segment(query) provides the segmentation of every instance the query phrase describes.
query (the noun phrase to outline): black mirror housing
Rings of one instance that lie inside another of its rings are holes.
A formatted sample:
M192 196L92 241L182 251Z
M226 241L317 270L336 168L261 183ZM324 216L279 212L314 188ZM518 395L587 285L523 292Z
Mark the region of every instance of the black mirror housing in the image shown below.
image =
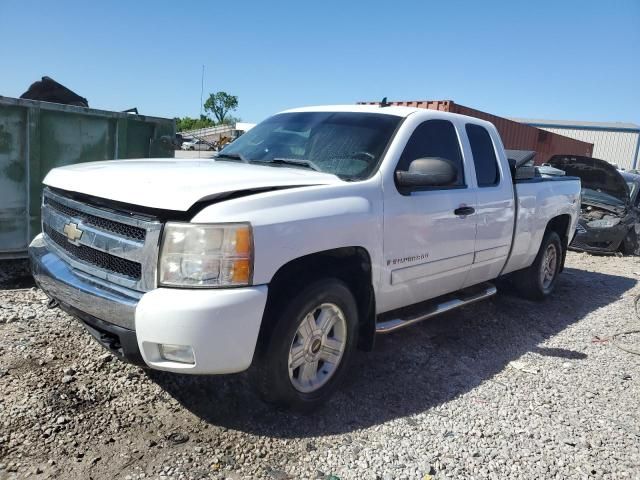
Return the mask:
M396 182L399 188L408 189L426 187L439 187L452 186L457 181L458 173L456 166L450 161L439 157L418 158L411 162L407 171L396 171Z

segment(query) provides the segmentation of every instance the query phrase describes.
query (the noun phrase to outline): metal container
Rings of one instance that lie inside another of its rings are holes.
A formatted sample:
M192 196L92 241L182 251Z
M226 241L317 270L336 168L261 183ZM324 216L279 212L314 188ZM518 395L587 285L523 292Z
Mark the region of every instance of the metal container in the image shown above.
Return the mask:
M535 163L539 165L546 162L550 157L556 154L570 154L591 157L593 152L593 144L577 140L501 117L460 105L450 100L424 100L420 101L397 101L387 102L391 105L424 108L461 114L485 120L494 124L499 132L506 149L521 150L531 150L536 152ZM380 102L357 102L361 104L375 105Z
M55 167L84 162L114 159L157 157L174 157L173 147L166 141L175 137L175 121L170 119L99 110L88 108L44 102L4 97L0 96L0 258L16 258L25 257L28 244L40 231L40 211L42 191L42 181L49 170Z

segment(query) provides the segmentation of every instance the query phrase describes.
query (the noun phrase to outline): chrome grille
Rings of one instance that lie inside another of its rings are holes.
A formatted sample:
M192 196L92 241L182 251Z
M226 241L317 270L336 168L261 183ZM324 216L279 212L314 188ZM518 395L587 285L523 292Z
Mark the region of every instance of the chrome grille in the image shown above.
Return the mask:
M48 247L53 250L74 268L115 284L139 291L147 291L155 288L159 238L162 226L160 222L79 202L45 188L43 199L42 213L43 231ZM70 240L64 230L71 224L82 232L79 238Z
M117 234L129 238L143 241L145 238L146 231L142 228L117 222L85 213L65 205L49 197L44 197L44 203L56 210L71 217L82 219L85 223Z
M54 230L49 225L44 225L43 230L46 235L61 248L73 257L102 269L117 273L135 280L139 280L141 276L141 265L135 262L114 256L86 246L73 244L63 235Z

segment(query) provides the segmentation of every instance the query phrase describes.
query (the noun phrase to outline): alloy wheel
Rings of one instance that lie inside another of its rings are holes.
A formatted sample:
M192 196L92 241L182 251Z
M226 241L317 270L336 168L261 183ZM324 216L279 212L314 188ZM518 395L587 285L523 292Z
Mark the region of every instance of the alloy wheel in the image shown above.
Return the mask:
M343 356L347 341L347 324L344 313L338 306L332 303L323 303L306 314L303 318L295 334L289 350L288 363L289 378L294 388L303 393L311 393L324 386L337 371Z

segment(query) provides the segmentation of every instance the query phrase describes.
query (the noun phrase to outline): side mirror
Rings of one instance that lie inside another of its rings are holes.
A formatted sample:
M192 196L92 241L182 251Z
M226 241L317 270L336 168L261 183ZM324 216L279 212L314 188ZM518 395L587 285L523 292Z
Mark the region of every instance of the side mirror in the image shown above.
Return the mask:
M410 163L408 171L396 171L396 182L399 187L407 189L426 187L439 187L452 185L457 181L458 173L456 166L450 161L439 157L417 158Z

